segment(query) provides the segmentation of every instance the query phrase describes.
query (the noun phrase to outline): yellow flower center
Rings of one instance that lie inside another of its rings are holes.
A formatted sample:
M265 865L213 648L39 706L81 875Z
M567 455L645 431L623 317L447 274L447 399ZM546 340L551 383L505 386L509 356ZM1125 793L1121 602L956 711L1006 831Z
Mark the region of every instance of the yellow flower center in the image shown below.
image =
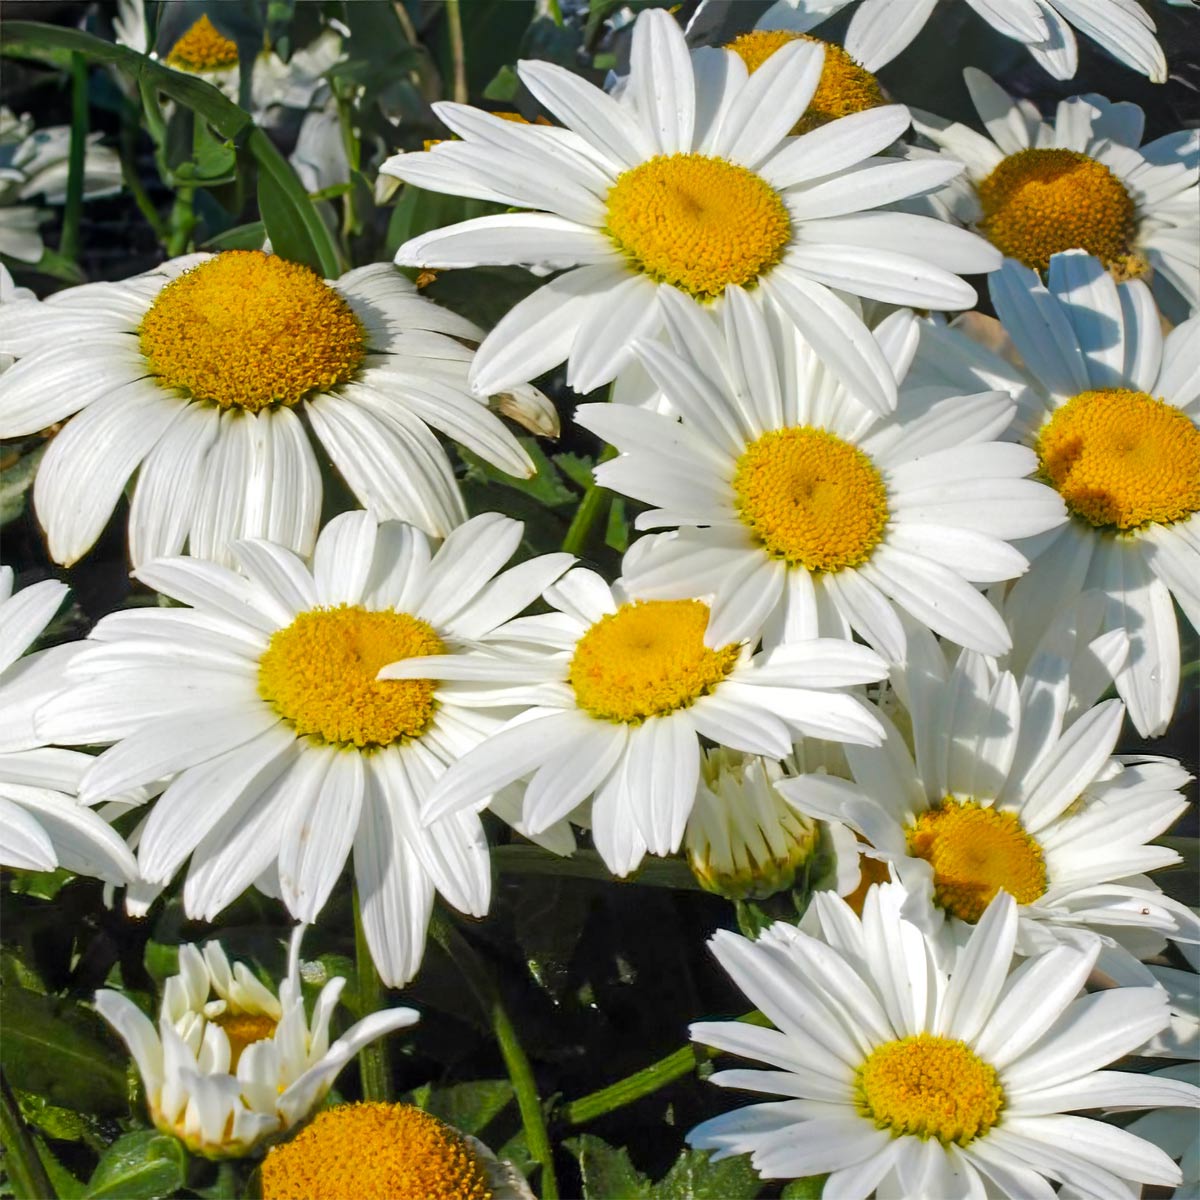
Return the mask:
M192 73L226 69L236 66L238 62L238 52L236 43L222 35L214 26L207 15L202 15L177 41L165 59L169 66Z
M1006 157L977 187L983 214L980 228L1001 253L1041 272L1048 269L1051 255L1074 248L1082 248L1111 267L1129 267L1135 223L1135 204L1123 183L1103 164L1081 153L1064 149L1028 149Z
M411 1105L379 1103L341 1105L322 1112L290 1142L272 1148L261 1165L262 1200L490 1200L493 1194L481 1159L458 1131Z
M937 1139L944 1145L966 1146L996 1125L1006 1102L998 1073L959 1040L923 1033L883 1044L872 1051L857 1072L858 1111L882 1129L890 1129L893 1135Z
M889 516L886 487L879 471L864 452L821 428L791 427L768 432L749 445L739 458L733 480L738 513L771 555L812 571L832 572L864 563L882 538Z
M231 1054L230 1071L234 1072L244 1049L253 1043L272 1038L277 1027L277 1021L266 1014L226 1011L210 1020L223 1029L229 1042Z
M325 391L351 378L365 356L365 331L344 298L307 267L257 251L225 251L180 276L160 291L139 327L140 347L160 385L181 390L195 399L256 412L273 404L294 405L311 393Z
M940 806L921 814L906 835L909 853L928 862L933 869L935 902L954 916L971 923L977 922L997 893L1003 889L1020 904L1031 904L1046 892L1048 880L1042 849L1036 840L1026 832L1016 814L982 806L976 802L946 798Z
M785 30L756 30L740 35L724 47L739 54L751 74L781 47L797 39L825 46L825 59L817 89L805 112L790 132L795 135L803 134L839 118L881 106L887 102L876 77L856 62L842 47L811 36Z
M619 175L607 197L607 231L634 268L660 283L668 283L700 299L716 298L730 285L751 286L760 275L779 262L791 234L790 219L780 195L753 171L719 158L689 153L656 156Z
M710 613L709 605L697 600L652 600L623 604L617 611L600 619L579 639L567 675L581 709L598 719L633 724L686 707L713 689L733 669L740 649L734 644L713 651L703 641Z
M315 737L330 745L376 747L420 737L428 729L436 709L433 680L376 680L380 668L403 659L443 653L445 646L427 622L405 613L344 605L300 612L289 626L274 632L259 664L258 693L292 724L298 735Z
M1200 509L1200 431L1182 410L1146 394L1121 388L1082 392L1055 411L1038 435L1037 448L1043 476L1057 489L1072 512L1094 526L1126 531L1153 523L1167 524L1184 519Z

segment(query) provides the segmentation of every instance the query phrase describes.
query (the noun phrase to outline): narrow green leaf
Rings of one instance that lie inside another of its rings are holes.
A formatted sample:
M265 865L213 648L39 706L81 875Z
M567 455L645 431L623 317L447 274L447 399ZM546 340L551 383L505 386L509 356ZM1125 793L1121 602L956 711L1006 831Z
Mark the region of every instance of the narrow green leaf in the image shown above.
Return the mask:
M184 1185L186 1161L183 1147L176 1139L154 1131L142 1131L124 1136L113 1143L101 1160L87 1186L84 1200L163 1200L174 1195Z
M420 1106L438 1118L472 1136L478 1136L499 1113L512 1102L514 1094L511 1082L506 1079L474 1081L442 1087L429 1088Z
M262 221L274 253L291 261L307 265L319 274L324 274L319 254L305 222L300 213L271 173L260 171L258 178L257 198Z

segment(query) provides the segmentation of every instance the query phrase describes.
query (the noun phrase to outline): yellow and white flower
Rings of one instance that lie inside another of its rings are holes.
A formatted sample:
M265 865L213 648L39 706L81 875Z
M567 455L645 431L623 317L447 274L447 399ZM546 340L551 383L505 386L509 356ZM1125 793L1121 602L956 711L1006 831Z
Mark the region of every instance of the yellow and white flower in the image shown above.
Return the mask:
M327 981L316 1001L311 1018L306 1015L300 977L300 947L303 925L292 934L286 974L276 994L259 981L243 963L230 964L219 942L209 941L202 950L188 944L179 948L179 973L166 981L157 1028L132 1001L118 991L103 989L96 993L96 1008L126 1042L142 1078L151 1119L159 1130L179 1138L191 1152L212 1158L241 1157L307 1119L323 1100L343 1066L365 1045L391 1031L414 1024L419 1016L413 1009L398 1007L370 1013L330 1044L330 1024L346 979L339 977Z
M567 383L582 393L609 381L632 362L632 340L655 335L663 325L663 296L681 294L699 303L721 303L730 287L757 287L806 335L849 390L878 412L895 407L895 381L882 353L843 294L939 310L971 307L975 293L957 274L994 270L1000 258L982 239L925 217L875 210L940 186L959 172L949 164L873 157L893 143L909 124L908 110L894 104L855 114L791 138L821 79L824 49L800 39L782 47L751 74L739 54L711 47L689 53L683 33L666 12L643 11L634 29L630 75L616 98L551 62L521 62L517 69L525 86L566 128L517 124L459 104L435 104L439 117L461 140L444 140L428 152L393 156L381 170L420 187L536 210L479 218L420 235L399 248L397 263L444 268L497 264L524 265L538 273L565 271L512 309L483 342L472 369L472 385L485 394L528 380L567 359Z
M687 1141L720 1157L749 1152L753 1166L767 1179L828 1175L822 1194L829 1200L865 1200L870 1194L962 1200L976 1196L1050 1200L1058 1181L1090 1200L1135 1197L1140 1184L1177 1185L1181 1171L1160 1148L1118 1127L1067 1113L1100 1107L1200 1106L1200 1089L1176 1080L1103 1069L1144 1042L1168 1020L1165 995L1156 988L1124 987L1080 998L1099 946L1060 946L1013 969L1018 916L1011 896L993 899L954 963L943 964L919 929L903 917L904 892L895 884L870 890L861 921L841 899L824 892L812 900L820 928L816 937L779 922L754 943L722 930L709 943L722 966L775 1028L765 1029L739 1022L699 1022L690 1027L693 1040L776 1068L724 1070L711 1077L720 1086L789 1097L727 1112L692 1129Z
M35 731L34 713L65 685L65 667L78 652L78 645L57 646L30 654L25 653L57 613L69 589L55 580L42 580L13 595L13 568L0 565L0 865L44 872L58 868L124 885L137 877L136 863L125 842L99 814L79 805L76 796L80 780L94 760L86 754L49 745Z
M514 652L423 658L420 670L449 681L497 681L526 710L451 767L426 798L427 820L482 807L493 792L525 777L524 824L534 833L569 815L592 796L590 823L596 848L616 875L629 874L647 853L669 854L679 848L698 790L702 736L721 746L781 758L799 734L877 745L880 726L870 706L841 689L876 681L887 672L883 662L868 648L826 638L754 656L752 644L732 642L711 648L704 642L710 607L698 599L648 600L619 583L611 586L591 570L574 569L543 593L554 613L515 620L493 631L493 652L511 642ZM413 664L401 662L382 670L380 678L413 679Z
M1094 590L1105 597L1104 629L1126 631L1131 651L1115 682L1141 735L1158 737L1170 724L1179 688L1180 650L1172 596L1193 628L1200 629L1200 317L1190 319L1164 337L1153 299L1142 281L1115 285L1097 260L1077 252L1055 256L1044 286L1034 272L1009 261L993 280L992 303L1023 365L1022 369L954 330L925 329L915 367L921 378L1010 387L1019 406L1010 435L1037 452L1040 477L1059 491L1071 515L1068 523L1020 546L1033 566L1010 590L1004 608L1013 632L1015 668L1022 668L1055 612L1073 606L1081 593Z
M131 475L137 474L129 512L129 553L135 566L188 548L193 555L228 562L231 541L261 536L307 556L313 548L321 515L322 485L309 434L314 434L359 501L382 519L403 519L439 538L467 518L451 465L431 426L454 438L502 470L525 478L535 472L531 459L512 433L466 386L472 351L463 343L483 336L473 323L427 300L390 264L369 265L326 283L307 267L256 250L186 256L120 283L97 283L65 290L40 303L10 303L0 313L0 349L19 360L0 377L0 437L21 436L71 418L49 447L35 481L34 504L55 560L69 565L86 553L107 523ZM541 432L555 432L553 409L541 393L526 387L506 403Z
M271 1149L262 1166L262 1200L331 1200L344 1197L359 1200L535 1200L527 1182L512 1163L500 1160L485 1144L411 1104L361 1103L335 1106L323 1112L291 1141Z
M845 751L854 783L816 773L779 782L779 791L807 816L844 821L869 841L878 857L889 862L910 895L906 916L931 934L953 940L978 920L1001 889L1016 898L1021 953L1043 952L1058 942L1082 944L1098 933L1105 940L1102 961L1108 970L1123 971L1133 955L1161 951L1167 938L1200 943L1200 919L1188 908L1164 895L1143 873L1181 861L1175 850L1151 844L1189 807L1180 790L1191 778L1176 760L1112 755L1125 716L1123 703L1073 694L1069 668L1078 635L1064 622L1052 629L1021 679L982 656L964 651L951 670L940 647L923 631L910 627L907 665L892 676L911 725L911 741L882 713L886 736L879 749L847 745ZM1092 643L1103 657L1113 647Z
M262 876L301 922L316 919L352 851L367 940L384 981L396 987L413 976L420 963L435 889L460 910L481 916L489 906L491 878L486 837L473 811L422 826L418 810L448 763L478 743L501 722L479 708L500 703L486 688L444 685L424 677L401 682L376 681L379 668L410 656L448 655L451 661L529 604L572 560L565 554L546 555L502 572L521 540L521 523L489 513L458 527L435 552L421 531L355 511L336 517L321 533L310 565L274 542L251 540L235 543L239 571L199 558L158 559L135 572L138 580L189 607L125 609L101 620L67 669L67 688L37 714L42 733L65 744L116 743L97 758L80 786L85 803L153 780L169 780L138 835L138 863L145 882L165 885L192 858L182 900L189 915L209 920Z
M1104 48L1116 59L1159 84L1167 80L1167 66L1163 51L1155 37L1155 23L1137 0L987 0L965 0L976 13L1001 34L1023 44L1038 63L1055 79L1070 79L1076 74L1078 51L1072 25ZM893 60L913 41L931 15L938 0L864 0L853 16L845 37L846 50L872 71ZM764 19L776 25L808 31L836 13L854 0L777 0Z
M914 127L947 154L966 164L966 171L928 201L942 214L977 229L1003 254L1045 274L1053 254L1079 248L1098 258L1120 279L1152 272L1165 306L1177 292L1188 315L1200 305L1200 130L1183 130L1142 145L1144 115L1139 107L1090 94L1059 101L1053 124L1043 121L1032 102L1012 98L983 72L969 67L963 74L988 136L927 113L914 114Z
M1004 391L962 396L951 388L902 391L896 412L882 419L851 400L816 351L740 289L731 289L720 317L673 295L662 306L673 347L639 341L638 357L679 418L626 405L594 404L579 408L576 421L618 447L622 455L596 468L597 481L657 507L637 518L639 529L679 525L679 531L635 542L625 571L631 587L644 597L710 597L714 615L706 636L709 646L763 636L768 645L858 634L890 662L904 657L904 635L897 608L962 645L996 655L1009 649L1009 631L975 584L1009 580L1026 570L1027 560L1007 543L1062 525L1066 510L1051 489L1026 477L1037 467L1034 453L994 439L1006 427L1016 406ZM890 316L874 330L873 341L902 379L918 337L911 312Z

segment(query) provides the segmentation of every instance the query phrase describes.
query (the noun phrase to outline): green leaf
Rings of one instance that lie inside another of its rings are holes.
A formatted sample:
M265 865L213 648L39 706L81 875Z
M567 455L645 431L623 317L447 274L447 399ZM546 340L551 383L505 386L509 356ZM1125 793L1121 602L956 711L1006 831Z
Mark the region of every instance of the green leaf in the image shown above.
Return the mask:
M94 1123L85 1115L75 1111L50 1104L43 1097L17 1089L15 1093L22 1118L50 1138L62 1141L83 1141L94 1131Z
M592 486L595 461L592 457L579 455L572 452L565 452L553 456L553 461L563 474L582 489L586 490Z
M53 1104L98 1116L120 1116L128 1111L125 1061L106 1039L104 1023L82 1005L6 984L0 987L0 1027L4 1032L0 1044L0 1064L14 1087L43 1096Z
M708 1152L685 1149L667 1175L652 1188L653 1200L754 1200L762 1189L762 1182L746 1155L727 1158L715 1164L710 1162Z
M182 1145L176 1139L154 1131L142 1131L124 1136L112 1144L99 1163L87 1186L84 1200L165 1200L184 1186L186 1161Z
M276 177L269 173L260 171L258 178L257 198L262 221L274 252L285 259L306 265L319 274L324 274L319 253L302 212L296 205ZM309 212L315 211L306 202Z
M28 492L33 482L37 467L48 446L48 442L42 442L33 449L19 457L13 464L0 471L0 527L21 516L25 508Z
M786 1185L781 1192L781 1200L821 1200L828 1174L823 1174L795 1180Z
M59 1200L82 1200L85 1192L85 1185L58 1160L40 1137L34 1137L34 1143L38 1156Z
M523 436L517 438L535 465L536 473L532 478L524 479L508 475L465 448L459 447L458 453L468 468L467 480L500 485L528 495L546 507L552 508L574 503L576 498L574 493L564 485L558 471L533 437Z
M513 1099L512 1083L506 1080L479 1080L442 1087L431 1087L424 1090L420 1106L433 1115L469 1135L478 1136Z
M633 1165L625 1149L610 1146L601 1139L585 1133L577 1138L567 1140L564 1145L578 1160L582 1179L584 1200L649 1200L653 1195L649 1181Z
M623 497L614 495L610 505L606 527L605 542L612 549L622 554L628 549L629 541L629 522L627 516L625 501Z
M260 249L266 237L266 228L261 220L229 228L204 242L202 248L215 252L227 250L251 250Z
M514 101L520 87L520 80L512 66L503 65L482 92L483 97L491 101L505 103Z

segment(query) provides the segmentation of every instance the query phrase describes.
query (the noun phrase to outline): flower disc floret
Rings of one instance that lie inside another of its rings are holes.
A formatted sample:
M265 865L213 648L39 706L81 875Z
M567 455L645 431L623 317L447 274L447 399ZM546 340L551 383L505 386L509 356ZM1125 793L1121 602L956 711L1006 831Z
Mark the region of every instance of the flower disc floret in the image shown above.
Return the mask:
M139 327L140 347L159 383L200 400L254 412L275 404L290 405L349 380L363 361L366 349L364 329L344 298L308 267L257 251L230 251L217 255L178 277L160 291Z
M272 1148L261 1167L263 1200L492 1200L485 1164L458 1131L413 1106L399 1104L363 1103L336 1106L323 1112L291 1142Z
M1135 226L1135 203L1121 180L1106 165L1075 150L1049 148L1023 150L1006 158L977 186L983 216L979 227L999 251L1029 267L1046 272L1053 254L1079 247L1101 260L1108 267L1129 270Z
M1031 904L1046 893L1048 879L1043 852L1037 841L1026 832L1016 814L981 805L975 801L946 798L941 805L922 813L906 833L909 853L928 862L934 873L934 902L954 916L971 923L977 922L1001 888L1021 904Z
M172 48L166 59L168 65L178 69L193 73L227 69L236 66L238 62L238 52L236 43L219 32L207 15L201 15L178 40Z
M1183 411L1143 392L1120 389L1104 389L1080 393L1056 410L1039 433L1037 445L1042 474L1059 492L1073 513L1094 526L1122 531L1183 520L1200 509L1200 432Z
M740 650L735 644L712 650L703 643L710 612L709 605L697 600L652 601L629 602L594 623L578 641L567 675L581 709L601 720L634 724L684 708L712 690L734 668Z
M996 1070L976 1055L963 1041L922 1033L883 1044L871 1052L856 1074L858 1110L894 1136L914 1136L924 1140L935 1138L944 1145L966 1146L995 1126L1004 1107L1004 1093Z
M807 35L785 30L754 30L741 35L724 47L737 53L751 74L779 49L792 41L801 40L825 46L824 64L817 88L805 112L791 132L797 136L822 126L833 120L881 106L887 101L875 76L857 63L841 46Z
M274 632L259 664L258 691L301 735L315 737L328 744L379 747L422 736L432 722L436 707L433 680L376 680L380 668L403 659L439 654L446 648L431 626L415 616L390 610L370 611L361 606L344 606L300 612L289 626Z
M235 1072L242 1053L247 1046L273 1037L278 1023L275 1019L265 1014L244 1012L228 1010L209 1019L224 1031L230 1046L230 1072Z
M812 571L833 572L865 562L882 538L889 516L887 490L880 472L861 450L823 429L799 426L770 431L749 445L738 460L733 482L738 514L771 555Z
M691 153L658 155L619 175L608 194L606 230L633 267L658 282L670 284L700 299L718 298L729 285L751 286L761 274L779 262L792 234L790 220L781 196L755 172L724 159Z

